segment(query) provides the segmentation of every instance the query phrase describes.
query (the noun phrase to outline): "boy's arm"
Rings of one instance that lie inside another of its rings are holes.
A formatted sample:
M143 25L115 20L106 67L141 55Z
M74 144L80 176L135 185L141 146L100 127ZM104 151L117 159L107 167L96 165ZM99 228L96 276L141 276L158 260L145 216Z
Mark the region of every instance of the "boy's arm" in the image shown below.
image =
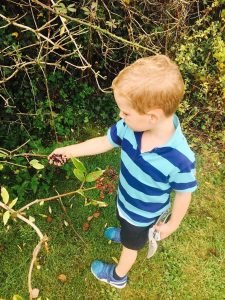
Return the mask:
M175 197L174 203L171 216L168 222L164 224L159 225L161 224L155 226L154 228L158 231L160 232L160 236L162 240L163 239L167 237L172 233L178 228L188 209L191 199L191 193L189 192L176 192Z
M68 159L72 157L78 157L92 155L103 153L108 151L112 149L113 145L109 142L107 135L99 137L91 139L90 139L84 142L68 146L55 149L48 157L50 163L53 163L57 165L61 165L63 163L55 163L53 159L54 155L58 155L62 157L64 163L67 159Z

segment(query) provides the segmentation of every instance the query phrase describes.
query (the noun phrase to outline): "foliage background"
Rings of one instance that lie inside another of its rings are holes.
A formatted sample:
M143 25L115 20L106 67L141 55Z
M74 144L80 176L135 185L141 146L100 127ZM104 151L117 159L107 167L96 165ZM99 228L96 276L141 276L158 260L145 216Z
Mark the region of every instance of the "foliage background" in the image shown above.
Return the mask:
M166 53L179 64L186 83L186 96L179 109L179 113L186 129L198 130L205 138L220 141L222 137L223 126L225 85L225 62L224 29L225 12L222 8L224 1L142 1L72 1L68 0L55 2L23 1L16 2L9 0L0 5L0 25L1 47L0 61L1 87L1 142L3 146L12 148L28 139L39 140L45 146L55 141L63 141L78 137L82 127L93 123L108 126L116 119L116 109L110 89L111 81L122 68L140 57L160 53ZM57 14L64 15L60 18Z

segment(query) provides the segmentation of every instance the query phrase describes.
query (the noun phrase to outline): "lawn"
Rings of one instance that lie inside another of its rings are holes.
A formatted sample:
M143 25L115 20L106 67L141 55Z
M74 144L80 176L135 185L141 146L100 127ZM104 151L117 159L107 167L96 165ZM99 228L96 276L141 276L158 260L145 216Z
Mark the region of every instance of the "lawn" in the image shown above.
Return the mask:
M159 248L155 256L146 260L147 246L140 251L137 261L129 275L129 283L125 289L118 290L96 280L90 272L90 265L93 260L98 259L112 263L120 257L121 245L106 242L103 236L104 228L108 225L113 226L118 224L114 216L115 208L114 195L107 198L108 207L100 209L100 216L91 220L89 230L83 231L83 225L92 214L98 209L94 206L85 206L81 197L66 198L62 199L65 210L59 201L47 203L43 206L37 206L29 210L29 214L36 218L36 224L49 238L49 252L42 250L36 263L33 274L33 287L39 288L41 300L106 299L115 300L124 299L185 299L212 299L219 300L224 299L225 291L224 284L224 231L225 223L224 202L223 161L219 155L208 150L201 150L197 157L197 175L199 186L198 190L194 193L192 203L188 213L179 229L170 237L159 243ZM24 299L28 299L27 284L27 276L33 249L38 240L35 232L28 226L19 221L15 222L10 221L10 227L4 227L0 222L0 299L11 300L14 294L20 294ZM113 151L102 155L81 159L91 171L96 167L104 168L108 165L114 166L118 171L119 165L119 151ZM72 178L66 179L63 172L55 178L55 185L60 193L76 189L77 181ZM58 279L59 274L63 274L67 277L63 282ZM41 217L40 214L51 215L52 220ZM47 197L54 194L50 188L49 195L43 195Z

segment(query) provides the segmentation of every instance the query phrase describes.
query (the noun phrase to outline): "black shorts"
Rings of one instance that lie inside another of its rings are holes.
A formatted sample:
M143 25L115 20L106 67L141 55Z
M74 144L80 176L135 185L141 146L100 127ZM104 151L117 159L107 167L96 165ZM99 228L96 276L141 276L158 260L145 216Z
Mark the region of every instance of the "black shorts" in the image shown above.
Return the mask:
M141 227L137 226L131 224L120 216L119 217L118 209L117 211L117 217L120 223L121 227L121 241L122 245L129 249L135 250L139 250L143 248L147 242L148 240L148 234L149 228L150 228L156 223L157 219L157 217L155 221L155 222L150 225L145 227Z

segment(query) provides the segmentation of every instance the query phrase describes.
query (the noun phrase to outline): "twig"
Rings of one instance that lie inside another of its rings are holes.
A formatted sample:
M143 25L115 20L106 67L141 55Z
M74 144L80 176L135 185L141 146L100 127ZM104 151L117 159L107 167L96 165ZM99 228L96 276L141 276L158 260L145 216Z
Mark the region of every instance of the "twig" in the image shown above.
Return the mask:
M114 39L119 41L125 44L145 50L154 54L156 54L156 52L149 48L143 46L135 42L132 42L122 38L114 34L109 32L109 31L98 26L87 22L80 19L71 17L65 14L57 12L53 9L44 4L37 0L32 0L32 2L33 2L54 13L66 19L70 20L79 24L84 25L91 28L103 33L113 38Z
M73 191L59 195L54 196L46 198L41 199L37 199L29 203L18 210L19 213L23 212L25 210L31 206L37 203L49 201L59 199L57 198L69 196L78 193L76 194L80 194L79 191L80 190L75 190L77 191ZM91 187L91 188L84 189L81 191L85 192L90 190L95 189L95 187Z
M31 300L33 299L32 294L33 289L32 288L32 273L34 265L34 264L41 249L42 245L48 241L48 237L47 236L43 236L43 237L36 246L33 251L32 259L30 264L28 276L28 283L29 295L29 299Z
M11 151L10 152L11 155L12 153L17 151L21 148L25 146L29 141L30 143L30 139L15 149Z
M15 211L15 210L11 208L7 205L0 201L0 207L1 207L8 211L16 217L20 219L32 227L36 232L40 239L44 238L43 237L43 235L39 228L32 222L23 216L21 215L19 211Z
M2 163L3 163L16 166L24 168L27 168L27 166L25 166L18 164L13 163L6 161L0 161Z
M87 248L87 245L85 241L84 240L75 229L69 216L64 205L60 196L60 195L56 189L55 190L57 194L58 194L59 198L58 200L62 207L63 212L64 212L71 227L74 232L78 237L84 244Z
M35 157L46 158L49 156L47 155L38 154L26 153L22 153L20 154L16 154L12 156L15 157Z
M8 18L1 14L0 13L0 17L6 21L7 21L9 25L13 25L17 27L25 29L34 33L37 37L37 38L41 37L47 41L56 48L60 48L60 49L65 51L67 50L59 45L60 44L55 43L50 39L39 32L39 30L35 30L25 25L18 23L13 20Z

